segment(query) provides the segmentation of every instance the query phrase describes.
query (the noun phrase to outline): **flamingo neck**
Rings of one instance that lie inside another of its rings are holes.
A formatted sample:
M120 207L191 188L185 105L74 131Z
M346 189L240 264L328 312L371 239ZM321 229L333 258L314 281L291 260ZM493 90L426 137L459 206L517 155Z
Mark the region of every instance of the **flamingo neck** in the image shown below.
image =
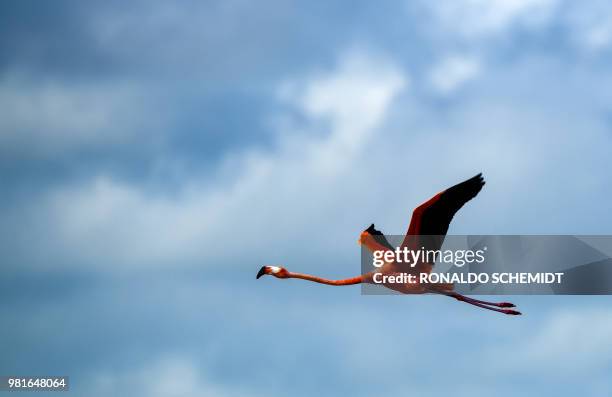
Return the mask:
M333 285L338 286L359 284L363 282L363 276L358 276L351 278L344 279L338 280L332 280L306 274L289 272L286 278L296 278L314 282L329 285Z

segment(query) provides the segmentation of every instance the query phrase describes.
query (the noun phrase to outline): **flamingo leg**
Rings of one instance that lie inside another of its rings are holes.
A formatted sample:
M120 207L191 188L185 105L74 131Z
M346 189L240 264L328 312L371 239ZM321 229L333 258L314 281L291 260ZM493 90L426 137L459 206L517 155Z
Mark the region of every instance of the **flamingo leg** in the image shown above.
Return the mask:
M521 313L515 310L509 309L504 309L493 307L483 304L477 302L477 300L472 300L468 298L467 300L461 300L466 303L485 309L494 311L509 315L521 315Z
M456 299L463 302L482 308L510 315L520 315L521 313L515 310L507 309L499 309L502 308L508 308L515 307L515 305L511 303L507 302L490 302L476 299L465 296L455 292L435 291L436 292Z
M492 306L504 308L510 308L515 307L515 305L509 302L493 302L480 300L469 297L456 293L455 292L456 296L453 295L456 299L461 300L467 300L473 302L490 306Z

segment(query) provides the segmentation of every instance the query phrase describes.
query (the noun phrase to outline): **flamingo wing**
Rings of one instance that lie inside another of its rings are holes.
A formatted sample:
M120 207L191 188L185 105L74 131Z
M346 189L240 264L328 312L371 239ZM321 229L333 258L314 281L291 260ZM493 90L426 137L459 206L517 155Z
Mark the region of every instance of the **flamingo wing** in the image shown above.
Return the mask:
M467 180L445 190L437 194L414 210L406 236L402 244L402 248L406 246L412 249L417 249L422 247L435 250L441 248L443 242L451 221L458 210L466 203L476 196L480 191L485 183L481 172L479 174ZM425 236L436 236L434 237L423 237Z
M376 243L387 248L391 250L395 249L388 241L383 233L376 229L374 224L372 224L363 232L365 232L372 236Z
M467 202L476 196L480 191L485 183L481 173L437 194L414 210L408 230L400 248L407 247L412 250L418 250L422 248L426 250L439 250L442 246L451 221L458 210ZM373 224L362 233L371 236L372 240L364 240L369 251L384 250L395 250L382 233L376 229ZM434 264L422 262L408 267L408 264L391 262L384 265L387 272L398 272L403 271L418 272L430 272Z

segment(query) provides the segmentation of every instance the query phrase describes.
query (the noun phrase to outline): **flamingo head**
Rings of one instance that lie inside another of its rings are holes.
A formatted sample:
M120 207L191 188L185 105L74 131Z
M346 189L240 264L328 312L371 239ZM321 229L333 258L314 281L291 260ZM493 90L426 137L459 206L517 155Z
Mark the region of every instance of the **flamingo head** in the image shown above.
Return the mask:
M256 278L258 279L264 275L270 275L274 276L278 278L287 278L289 272L284 268L279 266L265 265L267 266L262 266L258 273L257 274Z

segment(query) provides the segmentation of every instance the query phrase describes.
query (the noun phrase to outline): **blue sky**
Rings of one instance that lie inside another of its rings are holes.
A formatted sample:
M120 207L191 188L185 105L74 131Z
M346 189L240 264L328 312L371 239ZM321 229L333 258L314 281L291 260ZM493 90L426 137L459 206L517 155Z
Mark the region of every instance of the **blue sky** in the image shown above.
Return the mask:
M235 2L65 2L6 1L0 5L0 199L2 266L0 277L0 374L69 374L74 396L220 396L403 395L410 389L417 395L607 395L610 390L612 314L608 297L512 297L526 315L519 318L500 316L440 297L361 296L359 288L337 288L253 277L263 263L335 278L353 276L360 271L357 237L372 221L387 234L405 231L412 208L438 191L481 171L488 182L481 194L456 216L449 234L610 234L612 124L612 8L607 1L511 0L414 1L379 4L372 2Z

